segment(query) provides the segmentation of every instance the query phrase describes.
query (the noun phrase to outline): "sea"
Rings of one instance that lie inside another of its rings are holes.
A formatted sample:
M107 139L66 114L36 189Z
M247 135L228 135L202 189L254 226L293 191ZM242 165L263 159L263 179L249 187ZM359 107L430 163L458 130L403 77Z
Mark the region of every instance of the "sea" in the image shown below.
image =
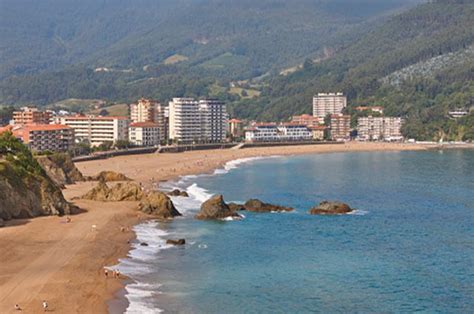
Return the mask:
M132 279L125 289L128 306L126 313L349 313L357 312L376 313L424 312L429 313L474 313L474 150L443 150L436 151L364 152L320 154L284 157L250 158L233 161L211 174L187 176L160 187L165 190L179 188L187 191L191 197L173 197L174 204L183 215L170 223L151 221L135 226L137 238L128 257L120 261L118 268ZM292 213L260 213L242 212L244 219L236 221L199 221L192 218L199 210L200 204L215 194L222 194L227 202L244 202L251 198L295 208ZM352 215L314 216L308 214L309 209L325 200L339 200L357 209ZM165 239L186 238L186 245L181 247L165 245Z

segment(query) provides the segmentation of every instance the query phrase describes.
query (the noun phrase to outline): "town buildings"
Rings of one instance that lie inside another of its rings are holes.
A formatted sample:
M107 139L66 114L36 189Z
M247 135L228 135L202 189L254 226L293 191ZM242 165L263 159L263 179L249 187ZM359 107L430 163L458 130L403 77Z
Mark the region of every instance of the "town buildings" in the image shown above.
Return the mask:
M93 146L97 146L107 142L111 143L115 143L120 140L129 140L128 131L129 121L126 117L96 116L78 116L64 116L59 118L60 124L67 125L74 129L76 141L89 143Z
M219 143L224 141L226 137L227 124L228 118L226 108L226 104L220 100L212 99L205 99L199 101L199 111L201 118L201 129L204 141L212 143Z
M228 121L228 131L231 137L235 139L236 138L240 138L244 136L244 132L243 123L241 120L237 119L232 119Z
M395 117L375 117L369 116L367 117L362 117L358 118L358 128L357 126L359 140L379 140L396 141L404 139L400 130L403 122L401 118Z
M130 143L136 146L156 146L160 144L160 127L156 124L152 122L138 122L136 123L131 123L129 129L129 139Z
M131 123L151 122L159 126L160 140L163 141L168 140L168 106L161 103L157 101L143 98L141 98L138 102L130 105L130 117Z
M13 122L15 125L32 124L50 124L51 119L53 114L49 111L40 111L39 109L32 107L22 107L21 109L13 112Z
M226 133L227 123L227 115L225 103L217 100L211 99L202 100L198 101L193 98L174 98L169 104L169 138L179 143L185 144L198 143L215 143L224 141Z
M323 119L329 114L338 114L342 113L342 111L347 105L347 98L341 93L317 93L319 94L313 97L313 116Z
M342 140L346 140L350 139L350 123L351 117L348 115L336 114L332 114L330 117L330 135L333 140L341 141Z
M325 139L325 133L327 129L327 127L323 125L319 125L315 126L312 126L308 127L310 130L311 131L313 140L321 141Z
M355 110L360 112L369 111L376 113L383 114L383 107L379 106L357 106L359 107L355 107Z
M14 137L18 138L34 152L43 152L47 151L54 152L58 152L67 151L74 143L74 130L68 126L53 124L33 124L25 125L16 125L4 127L0 132L1 133L5 131L11 131Z
M274 142L297 141L303 141L312 140L312 133L306 125L297 124L291 123L284 123L280 124L272 123L255 123L250 127L245 130L245 140L248 142Z
M319 125L324 123L324 119L320 119L319 117L308 115L310 114L302 114L304 115L294 116L292 117L291 121L292 123L305 125L309 127L314 127L319 126Z

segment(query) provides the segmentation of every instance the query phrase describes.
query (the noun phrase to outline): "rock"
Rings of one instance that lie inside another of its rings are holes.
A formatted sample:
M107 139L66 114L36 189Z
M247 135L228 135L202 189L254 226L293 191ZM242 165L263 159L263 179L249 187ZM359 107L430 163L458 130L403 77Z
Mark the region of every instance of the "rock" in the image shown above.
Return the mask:
M179 240L168 239L166 242L166 244L177 245L184 245L186 243L185 240L186 239L177 239Z
M109 192L107 200L110 201L138 201L142 200L145 195L140 185L134 182L127 182L125 183L118 183L111 188Z
M174 196L189 197L188 193L186 191L182 191L178 189L175 189L167 194L170 196Z
M143 242L139 244L141 245L139 246L146 246L144 247L149 246L148 243L144 242Z
M4 220L0 218L0 228L5 226L5 224Z
M319 204L319 205L314 207L310 209L309 213L313 215L329 215L346 214L351 212L355 209L353 209L348 205L344 203L335 201L336 202L324 201Z
M103 180L100 180L96 186L82 197L82 199L92 200L97 201L138 201L142 200L145 196L141 188L138 184L133 182L119 183L116 184L110 188L108 186Z
M62 188L68 184L73 184L81 181L85 181L85 179L80 171L76 167L72 161L71 157L65 153L59 153L48 156L43 156L35 157L40 166L44 169L46 173L51 179L57 185Z
M199 213L194 218L202 220L215 219L223 219L229 217L241 218L239 214L229 208L229 206L225 203L222 195L216 195L209 199L201 205L201 209Z
M244 205L239 204L235 203L228 203L229 208L233 211L237 212L238 211L244 211L245 209Z
M177 210L174 205L170 198L162 192L154 191L147 195L143 198L139 205L139 210L145 213L150 214L162 219L168 219L173 218L177 216L182 216Z
M127 177L123 174L112 171L103 171L98 174L94 176L88 178L89 181L103 181L107 182L122 181L131 181L131 179Z
M281 206L265 203L257 199L249 199L244 205L244 206L247 211L260 212L286 212L293 211L293 208Z
M18 166L13 167L10 162L2 161L0 168L0 219L6 221L12 219L32 218L41 216L56 215L68 215L80 212L79 208L66 201L60 188L44 173L18 172ZM30 163L35 163L34 167L42 168L33 159Z

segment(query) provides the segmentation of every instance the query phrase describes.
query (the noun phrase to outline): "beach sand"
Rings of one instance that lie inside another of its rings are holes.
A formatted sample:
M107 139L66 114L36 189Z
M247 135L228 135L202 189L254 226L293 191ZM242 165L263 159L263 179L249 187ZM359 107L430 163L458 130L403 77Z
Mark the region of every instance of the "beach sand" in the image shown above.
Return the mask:
M147 217L136 211L137 202L107 203L79 200L73 202L84 209L84 213L72 216L72 223L65 223L65 217L44 217L33 219L17 220L9 222L9 226L0 229L0 313L13 313L16 302L28 313L42 312L42 300L48 300L51 310L57 313L107 313L107 303L123 285L122 280L110 278L106 279L102 267L115 265L119 258L126 256L130 246L127 242L134 237L131 227ZM155 154L124 156L101 160L78 163L78 168L86 175L94 175L103 170L111 170L120 172L148 187L153 183L175 179L179 176L209 172L231 160L259 156L285 155L319 153L363 151L424 150L424 146L384 143L350 143L339 145L321 145L257 148L237 150L221 150L195 151L172 154ZM68 186L64 193L67 199L84 194L95 184L88 182ZM122 232L120 227L127 227L128 231ZM97 225L97 229L93 230L92 225Z

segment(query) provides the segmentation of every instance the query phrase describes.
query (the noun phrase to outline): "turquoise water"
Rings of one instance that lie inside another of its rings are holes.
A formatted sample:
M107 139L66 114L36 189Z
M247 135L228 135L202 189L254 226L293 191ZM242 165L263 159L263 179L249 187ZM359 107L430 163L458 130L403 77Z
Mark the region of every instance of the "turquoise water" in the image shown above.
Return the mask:
M207 313L364 312L411 312L474 313L474 152L466 149L440 152L345 153L250 160L237 166L233 164L211 176L187 177L175 185L189 189L191 199L174 198L177 206L186 216L167 224L152 223L138 228L139 239L162 239L145 250L138 248L123 268L139 283L129 287L130 312L161 310L168 312ZM294 213L245 214L243 221L217 222L196 221L192 218L203 200L215 193L223 194L227 201L243 201L255 197L265 201L296 208ZM325 217L307 215L308 208L326 199L343 201L358 209L355 215ZM162 238L185 237L188 244L182 248L164 246Z

